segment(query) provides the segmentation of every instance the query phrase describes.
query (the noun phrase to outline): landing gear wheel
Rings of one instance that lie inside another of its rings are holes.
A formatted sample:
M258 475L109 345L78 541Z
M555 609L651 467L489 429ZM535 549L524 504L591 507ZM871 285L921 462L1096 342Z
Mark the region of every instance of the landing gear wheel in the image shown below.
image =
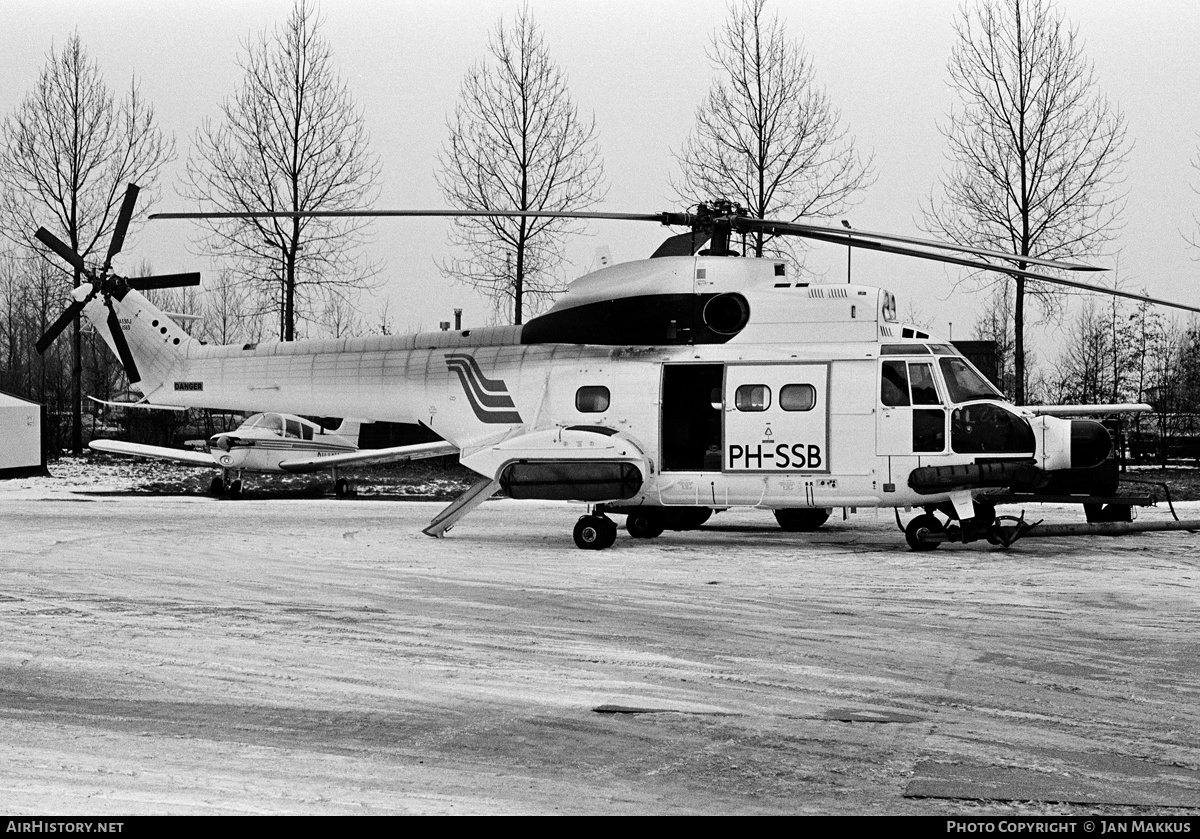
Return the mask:
M905 528L905 537L908 544L913 551L926 551L936 549L939 543L922 541L925 535L944 533L944 529L940 521L933 514L923 514L914 518Z
M243 486L241 479L236 479L229 484L227 489L229 497L235 499L242 498Z
M337 498L344 498L356 496L357 492L353 484L343 478L339 478L335 483L334 488L334 493Z
M629 514L626 520L626 529L633 538L655 538L662 534L665 528L661 515L657 515L648 511L637 511Z
M829 513L824 509L778 509L774 511L775 517L781 528L786 531L797 532L815 531L823 525L829 518Z
M217 476L212 478L209 489L210 494L216 497L220 496L225 493L226 488L224 480L219 476Z
M615 541L617 528L615 523L606 517L593 515L585 515L579 519L574 528L573 537L577 547L587 550L600 550L611 546Z

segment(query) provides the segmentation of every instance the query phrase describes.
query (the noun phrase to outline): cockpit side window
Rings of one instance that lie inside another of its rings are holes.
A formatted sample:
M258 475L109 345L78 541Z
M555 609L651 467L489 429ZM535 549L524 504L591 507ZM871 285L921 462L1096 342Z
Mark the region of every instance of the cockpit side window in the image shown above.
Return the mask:
M301 436L301 423L293 419L288 419L286 422L286 437L295 438L299 439Z
M273 431L282 435L284 431L283 419L280 415L274 414L264 414L262 420L258 423L258 427L264 428Z
M941 400L938 394L933 372L933 366L929 363L909 363L909 372L912 402L913 405L941 405Z
M908 378L905 361L884 361L882 366L880 399L884 406L910 406Z
M960 357L942 357L939 361L949 394L950 400L956 404L981 399L1004 399L1004 396L967 362Z

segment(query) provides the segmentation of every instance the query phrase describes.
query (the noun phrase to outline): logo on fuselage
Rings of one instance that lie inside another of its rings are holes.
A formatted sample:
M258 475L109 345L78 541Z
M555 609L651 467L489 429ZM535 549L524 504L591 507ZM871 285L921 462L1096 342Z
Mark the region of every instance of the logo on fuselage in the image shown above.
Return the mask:
M467 354L447 354L445 358L447 367L457 374L469 402L476 416L481 422L493 424L510 423L521 423L522 421L504 381L499 379L493 380L483 375L474 357Z

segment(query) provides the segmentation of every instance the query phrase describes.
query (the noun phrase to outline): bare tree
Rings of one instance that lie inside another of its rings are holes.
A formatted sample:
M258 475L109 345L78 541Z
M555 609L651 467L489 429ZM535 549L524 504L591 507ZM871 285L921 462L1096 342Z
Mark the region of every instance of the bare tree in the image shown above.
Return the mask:
M222 104L219 124L207 119L196 134L184 192L207 212L303 212L359 210L374 199L379 166L369 149L364 117L335 70L330 45L320 34L321 21L307 0L297 0L285 25L246 44L241 66L246 75L241 90ZM295 339L297 322L318 317L323 303L322 290L369 288L379 268L360 257L358 247L366 241L368 220L352 217L316 218L315 217L210 219L205 243L211 252L234 259L238 275L258 284L262 307L278 312L280 340Z
M955 167L941 180L941 196L931 199L925 211L925 227L958 243L1023 255L1057 259L1093 257L1114 232L1122 202L1117 173L1127 154L1124 116L1097 93L1092 64L1086 60L1077 30L1067 24L1049 0L971 0L962 7L957 24L958 41L949 59L949 78L963 100L943 129ZM1015 345L1015 399L1022 404L1026 395L1024 315L1026 292L1045 308L1053 305L1054 291L1016 276L1013 308Z
M34 89L4 121L0 151L0 230L13 241L35 253L46 253L32 236L38 227L44 227L86 259L108 244L127 183L136 182L145 189L142 210L147 207L159 169L174 156L174 143L157 128L153 108L141 97L136 81L131 81L127 96L118 102L104 82L98 64L90 60L77 33L71 35L61 51L51 50ZM80 326L77 320L73 330L72 358L73 418L72 450L82 451L82 351ZM76 267L72 283L78 288L81 276ZM50 303L56 307L66 290Z
M572 212L586 209L603 198L603 169L596 143L595 121L581 118L569 95L565 73L553 63L540 31L527 8L521 8L509 29L501 18L488 42L489 58L470 69L463 82L460 101L449 124L450 137L439 156L438 183L449 204L474 212L498 210ZM521 324L526 309L534 309L563 288L558 272L565 235L579 229L579 224L565 218L457 218L449 242L470 255L441 264L442 273L488 293L498 314L511 314L513 323Z
M683 173L683 184L675 186L681 200L693 204L721 197L743 205L751 216L762 218L828 217L841 213L872 180L870 160L863 162L826 93L817 87L812 62L800 43L789 38L778 17L765 18L765 0L742 0L730 7L728 22L713 38L708 56L719 72L704 104L698 109L696 125L678 157ZM746 246L760 257L771 238L758 232Z
M252 290L226 266L218 271L215 278L207 281L201 306L202 319L198 330L192 334L206 341L210 340L218 344L228 344L240 341L255 343L261 339L265 330L262 322L263 318L252 313Z
M1012 333L1012 298L1011 289L1007 286L999 286L993 290L982 312L977 319L973 331L974 339L994 342L996 350L996 366L997 384L1005 394L1011 396L1013 392L1013 357L1014 339Z

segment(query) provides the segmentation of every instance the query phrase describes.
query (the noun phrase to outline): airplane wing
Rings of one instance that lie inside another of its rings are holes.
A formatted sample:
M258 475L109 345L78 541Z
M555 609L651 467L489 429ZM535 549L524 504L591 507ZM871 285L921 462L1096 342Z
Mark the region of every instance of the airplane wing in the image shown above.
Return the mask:
M1069 416L1088 416L1114 414L1146 413L1154 411L1151 405L1143 403L1132 403L1128 404L1065 405L1051 405L1025 406L1025 408L1035 414L1064 417Z
M378 449L371 449L313 458L285 460L278 465L286 471L295 473L312 472L337 467L395 462L456 454L458 447L446 441Z
M190 465L207 467L211 468L217 466L211 454L204 452L200 452L111 440L93 440L88 446L94 450L125 455L172 461Z

